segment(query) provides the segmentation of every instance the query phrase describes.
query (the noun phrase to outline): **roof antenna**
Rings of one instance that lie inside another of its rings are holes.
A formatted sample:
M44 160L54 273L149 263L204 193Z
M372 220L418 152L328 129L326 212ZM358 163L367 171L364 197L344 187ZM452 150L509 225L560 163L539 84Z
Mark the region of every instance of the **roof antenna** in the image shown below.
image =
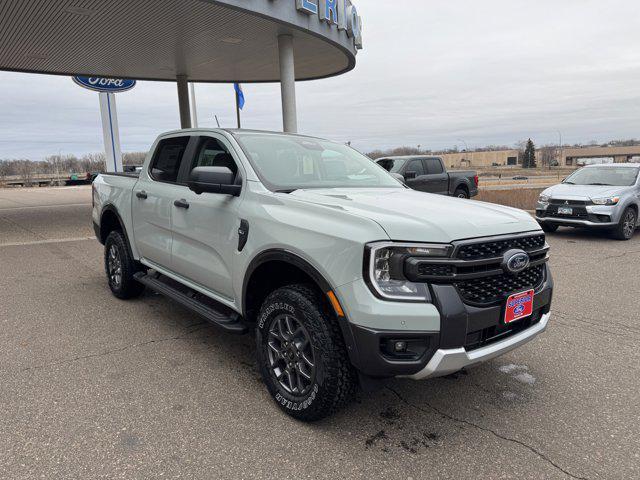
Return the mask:
M218 128L220 128L220 125L217 115L214 115Z

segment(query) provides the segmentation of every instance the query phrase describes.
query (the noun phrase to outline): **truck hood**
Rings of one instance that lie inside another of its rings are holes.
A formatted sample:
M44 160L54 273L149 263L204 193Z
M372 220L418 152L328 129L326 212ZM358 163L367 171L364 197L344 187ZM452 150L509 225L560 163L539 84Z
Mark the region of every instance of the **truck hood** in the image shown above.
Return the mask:
M407 189L385 188L381 189L316 189L295 191L290 195L299 200L342 210L354 215L368 218L379 224L387 233L390 239L400 241L414 241L448 243L455 240L539 230L539 225L529 214L521 210L481 202L425 193Z
M543 190L542 194L551 196L553 198L577 200L596 198L604 198L617 195L622 195L634 187L582 185L559 184Z

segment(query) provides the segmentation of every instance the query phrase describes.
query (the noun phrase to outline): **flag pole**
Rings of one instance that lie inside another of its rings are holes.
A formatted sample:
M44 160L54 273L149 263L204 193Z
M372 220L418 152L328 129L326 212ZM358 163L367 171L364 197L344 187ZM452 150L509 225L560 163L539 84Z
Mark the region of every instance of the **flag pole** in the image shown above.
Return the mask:
M237 90L234 90L235 92L236 105L237 121L237 128L240 129L241 127L241 118L239 102L239 94Z

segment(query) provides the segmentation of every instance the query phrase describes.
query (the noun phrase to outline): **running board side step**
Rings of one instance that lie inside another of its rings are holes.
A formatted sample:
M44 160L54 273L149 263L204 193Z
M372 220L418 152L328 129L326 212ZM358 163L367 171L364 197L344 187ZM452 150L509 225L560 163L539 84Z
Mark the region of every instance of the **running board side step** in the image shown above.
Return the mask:
M206 302L199 299L199 297L204 298L204 296L189 289L180 284L156 273L137 272L134 276L136 280L152 290L169 298L198 314L211 323L218 326L228 332L236 334L244 334L248 332L248 328L241 322L241 316L226 307L222 306L218 309L211 305L214 301Z

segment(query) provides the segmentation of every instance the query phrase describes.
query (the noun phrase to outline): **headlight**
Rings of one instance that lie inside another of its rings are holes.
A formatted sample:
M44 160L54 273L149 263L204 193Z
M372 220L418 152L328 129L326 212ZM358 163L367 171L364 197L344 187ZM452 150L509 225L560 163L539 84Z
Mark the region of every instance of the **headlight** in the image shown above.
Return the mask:
M613 197L601 198L595 198L591 199L593 204L598 205L608 205L610 206L619 204L620 198L616 196Z
M432 244L404 244L386 242L368 245L366 263L368 283L376 295L384 299L400 301L425 301L431 299L426 284L409 282L404 275L404 261L409 257L448 257L452 249L452 245Z
M544 204L548 204L550 200L550 196L546 195L540 195L539 198L539 202Z

